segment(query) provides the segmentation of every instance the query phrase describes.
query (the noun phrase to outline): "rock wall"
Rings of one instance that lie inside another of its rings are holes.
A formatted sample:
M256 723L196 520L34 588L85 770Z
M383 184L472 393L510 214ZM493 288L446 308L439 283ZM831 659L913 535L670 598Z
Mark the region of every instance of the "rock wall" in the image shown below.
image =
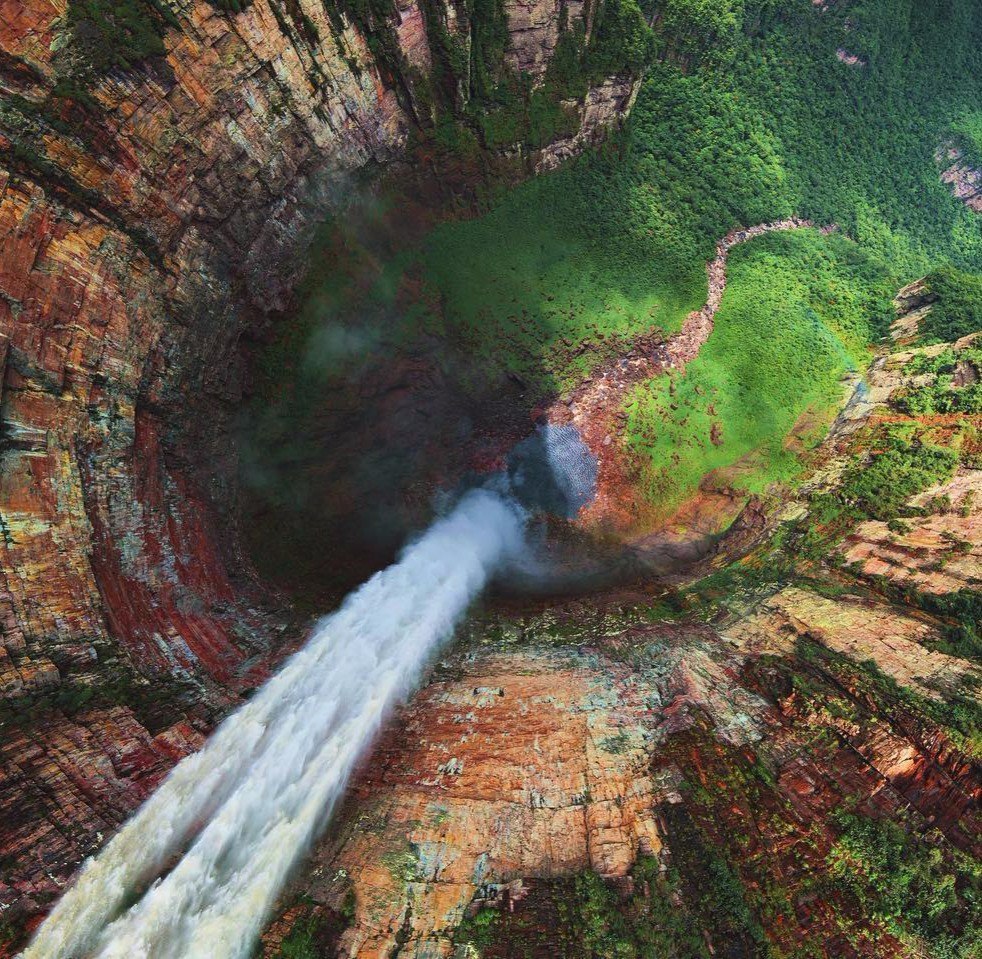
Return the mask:
M398 155L415 120L373 64L366 39L352 26L336 35L322 3L300 5L319 40L284 26L283 14L261 0L228 17L205 2L182 5L178 30L166 31L167 57L132 73L112 72L83 101L51 94L60 69L55 52L64 42L66 4L4 1L0 6L4 56L5 99L0 204L0 340L3 344L3 483L0 506L6 526L4 574L12 634L38 640L45 634L84 636L104 632L103 602L125 591L127 610L109 612L112 628L147 663L166 668L169 657L224 679L231 663L245 655L225 628L189 622L233 601L227 559L204 545L213 540L202 503L229 495L227 473L215 466L226 438L209 423L239 399L244 374L236 296L267 306L284 304L313 222L344 192L344 174ZM398 35L409 63L427 64L425 25L417 5L399 8ZM516 36L547 60L558 20L558 5L544 33L532 36L516 11ZM176 436L191 431L195 456L209 459L203 468L182 461ZM591 130L617 119L615 108L598 115L592 100L583 109ZM188 403L200 419L187 422Z
M958 683L968 664L923 648L933 631L917 619L855 596L831 600L805 589L786 588L728 622L710 626L648 622L624 609L600 616L560 607L505 630L475 628L474 642L442 662L428 686L405 708L362 771L345 812L284 901L284 915L266 934L264 955L274 957L291 926L348 910L349 927L336 939L337 956L383 959L395 951L418 959L470 955L459 937L461 922L484 907L498 911L481 955L581 956L580 948L564 939L565 924L543 924L514 940L496 938L494 929L544 882L596 871L623 895L631 890L631 868L641 855L694 879L695 898L706 895L708 856L727 856L751 902L787 902L788 909L760 909L767 940L790 956L810 950L822 957L906 955L863 904L835 892L830 850L838 833L835 816L846 807L898 819L911 810L958 847L978 850L979 769L939 729L885 700L872 700L848 673L836 674L818 652L811 666L799 659L798 643L875 662L887 673L932 695ZM709 914L697 924L712 954L743 956L763 954L728 940ZM722 911L716 890L709 898L711 914ZM693 907L679 894L672 908ZM569 896L566 923L576 920Z

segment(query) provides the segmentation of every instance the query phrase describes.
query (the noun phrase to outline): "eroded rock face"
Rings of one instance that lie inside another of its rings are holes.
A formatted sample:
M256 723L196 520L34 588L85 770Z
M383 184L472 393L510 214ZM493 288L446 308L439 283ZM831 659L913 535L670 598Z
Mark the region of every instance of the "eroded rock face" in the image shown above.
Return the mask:
M508 60L519 73L526 73L534 77L540 77L545 73L559 38L565 10L566 23L571 25L577 21L584 21L585 32L589 32L591 19L584 20L588 5L579 0L564 4L558 0L508 0L506 7L510 30L510 41L507 53Z
M884 577L899 586L935 594L947 594L982 586L982 520L980 514L982 495L982 471L962 465L950 481L930 487L909 501L915 513L898 523L872 519L858 524L847 536L840 550L843 558L867 576ZM934 359L950 351L956 360L951 386L956 391L973 385L977 374L974 364L958 356L978 341L976 336L967 336L955 342L909 347L917 335L921 321L933 307L932 297L926 295L922 285L916 283L902 291L898 300L899 316L891 331L895 342L908 345L882 356L875 362L866 379L863 422L871 416L881 421L898 417L897 402L909 390L934 381L934 375L920 375L909 366L914 359ZM945 430L971 418L960 413L909 418Z
M217 461L223 417L241 394L243 371L231 290L233 271L246 279L256 297L280 294L292 280L273 255L302 240L305 219L315 212L308 176L325 167L335 174L387 156L402 143L406 121L392 94L366 72L356 76L343 55L347 43L364 55L357 36L335 41L321 8L325 42L314 52L280 32L268 4L258 3L231 21L203 2L189 7L178 31L169 31L167 66L130 76L112 75L97 86L98 116L84 120L78 137L47 130L34 138L48 164L70 177L71 191L16 162L0 176L0 231L3 235L0 320L6 346L3 388L4 455L2 509L7 532L3 567L14 621L27 640L115 636L148 671L201 673L222 680L258 646L238 628L254 618L235 608L237 595L208 504L221 498L228 476ZM19 7L7 54L24 62L32 78L16 92L28 98L46 95L56 73L50 49L60 37L56 6ZM179 431L199 433L201 462L180 461L174 438ZM201 429L187 422L189 400L195 416L213 420ZM78 189L98 198L97 208L78 202ZM314 68L335 81L312 86Z
M82 859L94 853L126 819L131 811L146 799L175 762L197 749L205 742L201 726L183 719L152 735L128 707L84 712L75 718L53 717L40 737L32 729L6 729L0 753L0 789L5 797L1 824L5 856L18 862L17 872L0 880L0 895L5 903L14 903L21 915L34 915L63 889Z
M823 930L830 939L819 954L837 956L847 933L858 942L857 955L892 955L890 938L873 941L875 921L846 896L808 894L815 875L829 872L827 857L835 836L834 813L845 800L890 816L910 803L964 849L977 843L978 772L937 727L874 700L834 663L870 658L889 676L935 697L942 684L960 684L968 665L923 647L934 635L930 626L886 607L852 598L834 601L804 589L787 589L724 628L629 623L580 636L577 646L536 646L534 625L523 631L522 646L473 645L446 660L373 754L352 792L347 813L332 839L320 846L294 892L335 911L354 893L352 924L338 941L339 955L365 957L400 955L419 957L464 955L454 943L458 924L482 903L512 910L539 882L591 871L623 883L638 856L652 856L685 872L701 868L685 823L729 853L743 883L782 889L798 911L766 925L766 935L783 948L794 950ZM812 702L778 676L805 668L819 692ZM797 642L814 642L834 659L803 668ZM267 956L274 950L297 913L290 913L267 934ZM550 941L545 929L525 947L534 949ZM757 786L743 769L766 768ZM579 955L559 946L554 930L553 955Z
M305 237L343 188L344 173L397 154L414 119L373 65L366 42L353 26L337 34L321 3L300 4L319 40L283 27L265 0L230 18L203 1L186 6L176 29L166 32L167 59L133 74L110 74L92 90L93 103L45 101L68 113L78 132L38 120L19 138L38 154L33 166L17 153L0 176L0 234L3 238L0 320L5 365L3 411L5 450L2 508L7 526L6 588L15 631L102 634L107 625L156 667L200 670L221 679L255 649L230 636L237 570L227 568L231 550L215 550L206 503L229 498L227 416L242 395L244 368L233 284L243 282L248 299L266 306L281 304L296 275ZM43 102L59 70L53 50L64 44L63 6L7 4L3 11L7 87L28 102ZM410 64L425 66L428 43L418 5L401 8L397 31ZM630 104L623 95L599 114L589 103L582 114L591 131L614 120ZM194 457L177 453L177 435L183 436ZM552 48L539 42L543 65Z
M597 617L597 608L553 606L547 613L499 628L474 628L398 718L359 776L346 811L283 903L283 913L266 934L266 955L273 956L295 923L328 923L331 955L354 956L472 957L582 956L575 911L581 907L579 877L599 872L630 914L637 904L637 862L677 877L668 908L694 917L692 930L715 955L754 956L766 941L790 956L916 956L919 945L893 933L849 881L843 836L853 822L886 824L901 834L927 837L925 848L980 854L978 801L982 794L977 737L958 715L977 716L981 673L969 653L946 644L947 621L873 591L881 571L897 585L946 596L977 585L975 470L962 465L949 482L915 496L907 533L893 533L878 521L854 523L841 545L846 570L833 550L817 564L795 555L783 586L704 586L727 596L722 608L698 602L678 622L647 612ZM809 496L837 490L858 458L869 455L871 431L904 418L893 405L912 352L883 348L839 417L795 500L776 509L790 523L809 511ZM917 337L910 313L931 308L915 284L899 297L898 340ZM725 919L720 875L731 875L753 921L741 927ZM916 568L881 570L882 555L896 543L921 543ZM776 520L761 503L742 545L748 550ZM932 357L969 341L916 349ZM763 547L756 564L788 563ZM931 441L955 443L946 421ZM953 537L969 546L948 557ZM940 497L951 506L943 512L930 506ZM346 930L333 924L347 908Z
M949 186L954 196L976 213L982 213L982 172L967 161L959 148L950 143L939 150L936 159L942 167L941 180Z
M950 593L982 585L982 471L962 469L951 482L933 488L916 497L915 504L925 506L939 499L951 504L938 512L931 512L904 522L905 531L894 532L885 522L873 520L863 523L848 537L844 555L847 562L859 564L865 574L885 577L899 584L938 594Z

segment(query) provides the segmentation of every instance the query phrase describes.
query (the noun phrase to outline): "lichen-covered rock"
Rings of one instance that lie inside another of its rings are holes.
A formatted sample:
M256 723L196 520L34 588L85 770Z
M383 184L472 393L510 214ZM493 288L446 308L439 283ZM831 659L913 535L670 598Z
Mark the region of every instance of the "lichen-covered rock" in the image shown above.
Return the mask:
M919 494L912 504L924 510L924 514L902 521L906 531L891 530L886 522L873 520L862 523L845 540L843 555L847 562L859 564L864 574L885 577L901 585L913 586L920 590L933 593L949 593L982 586L982 470L961 470L952 481Z
M954 196L965 204L968 208L977 213L982 213L982 170L978 169L966 160L961 150L952 144L947 144L938 151L936 158L942 169L941 180L949 186Z

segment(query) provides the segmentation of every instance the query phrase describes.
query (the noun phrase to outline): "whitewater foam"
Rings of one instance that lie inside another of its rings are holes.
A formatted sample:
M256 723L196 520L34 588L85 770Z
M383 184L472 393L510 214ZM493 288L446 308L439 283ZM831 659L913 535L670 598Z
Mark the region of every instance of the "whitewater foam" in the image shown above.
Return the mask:
M510 499L488 490L473 490L404 552L398 562L371 578L316 627L308 641L254 697L225 720L201 751L182 761L147 802L96 857L88 861L23 954L26 959L243 959L248 956L287 876L331 814L356 763L392 706L409 693L432 655L497 568L522 550L524 518ZM132 907L132 896L144 892Z

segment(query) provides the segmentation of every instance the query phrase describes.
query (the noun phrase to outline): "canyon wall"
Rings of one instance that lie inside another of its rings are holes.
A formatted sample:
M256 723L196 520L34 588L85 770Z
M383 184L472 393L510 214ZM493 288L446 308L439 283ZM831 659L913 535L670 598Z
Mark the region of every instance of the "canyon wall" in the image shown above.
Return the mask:
M398 158L433 123L436 106L422 106L437 43L449 35L467 47L473 30L462 7L404 3L379 17L374 33L344 12L315 1L256 0L238 12L205 2L108 5L109 24L134 9L158 29L161 47L136 63L66 0L0 0L0 680L4 709L2 783L5 869L0 897L14 928L50 899L85 854L134 807L173 762L193 747L239 689L255 684L285 627L239 550L233 526L236 468L228 423L246 388L247 358L243 339L271 307L286 307L313 227L350 192L350 177ZM560 3L505 6L510 35L504 62L541 78L560 32ZM579 104L578 146L620 115L634 87L629 78L603 84ZM111 63L84 63L93 48Z

